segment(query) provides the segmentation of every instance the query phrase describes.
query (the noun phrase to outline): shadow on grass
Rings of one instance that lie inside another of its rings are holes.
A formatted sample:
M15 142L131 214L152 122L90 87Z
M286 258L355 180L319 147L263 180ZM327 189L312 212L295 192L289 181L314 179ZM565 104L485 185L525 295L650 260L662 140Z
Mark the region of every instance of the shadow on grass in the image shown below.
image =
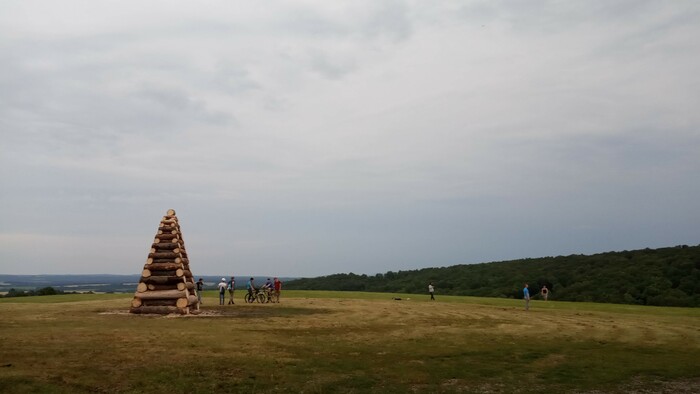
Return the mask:
M173 314L166 315L158 314L133 314L124 309L114 310L103 309L99 310L99 314L110 315L125 315L132 316L136 318L183 318L187 319L228 318L240 319L282 317L282 318L289 317L305 316L334 313L331 309L287 307L283 308L255 307L222 307L210 307L202 308L198 314L183 315Z
M199 318L215 317L242 318L240 319L267 317L286 317L305 316L334 313L329 309L307 308L291 307L279 307L275 308L267 307L248 307L242 308L230 307L212 308L213 309L204 308L199 315L195 315Z

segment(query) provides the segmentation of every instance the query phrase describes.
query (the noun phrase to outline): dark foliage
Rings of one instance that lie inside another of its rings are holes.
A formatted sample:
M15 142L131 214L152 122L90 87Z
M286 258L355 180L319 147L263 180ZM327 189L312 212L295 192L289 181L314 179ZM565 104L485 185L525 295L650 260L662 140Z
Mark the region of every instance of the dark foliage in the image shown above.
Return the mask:
M592 255L576 255L539 258L393 272L371 276L348 273L315 278L303 278L286 283L285 289L328 290L391 292L416 294L427 293L428 282L434 282L437 294L514 298L522 297L523 284L528 282L532 295L537 294L544 284L550 289L550 299L558 300L669 306L700 306L700 246L679 245L675 247L604 253Z
M61 290L57 290L50 286L34 290L23 291L21 290L17 290L13 288L8 291L4 296L0 295L0 297L15 297L38 296L50 295L71 294L75 294L75 292L67 293Z

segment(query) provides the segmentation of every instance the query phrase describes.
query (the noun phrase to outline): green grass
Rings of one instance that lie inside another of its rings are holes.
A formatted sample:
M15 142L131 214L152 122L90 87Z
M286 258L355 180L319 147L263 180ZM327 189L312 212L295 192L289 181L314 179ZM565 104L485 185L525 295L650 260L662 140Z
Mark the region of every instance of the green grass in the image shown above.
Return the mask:
M700 310L685 308L658 308L623 305L553 302L533 302L531 312L522 311L522 300L437 296L437 303L419 295L314 291L285 291L280 305L246 305L239 301L244 292L237 293L235 306L219 306L215 292L205 292L204 316L188 317L137 316L126 313L132 295L105 294L32 297L0 299L0 391L11 393L150 392L202 393L221 392L398 393L413 392L626 392L641 388L655 391L700 392Z

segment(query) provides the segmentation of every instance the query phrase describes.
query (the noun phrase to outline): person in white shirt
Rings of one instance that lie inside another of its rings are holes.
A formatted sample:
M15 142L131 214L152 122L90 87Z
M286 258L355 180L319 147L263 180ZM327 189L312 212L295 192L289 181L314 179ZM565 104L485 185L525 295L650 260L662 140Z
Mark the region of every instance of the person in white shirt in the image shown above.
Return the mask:
M430 282L428 288L430 294L431 300L435 300L434 295L434 287L432 283L433 282Z
M218 284L220 303L220 305L224 305L225 298L225 294L227 289L227 283L225 278L221 278L221 282Z

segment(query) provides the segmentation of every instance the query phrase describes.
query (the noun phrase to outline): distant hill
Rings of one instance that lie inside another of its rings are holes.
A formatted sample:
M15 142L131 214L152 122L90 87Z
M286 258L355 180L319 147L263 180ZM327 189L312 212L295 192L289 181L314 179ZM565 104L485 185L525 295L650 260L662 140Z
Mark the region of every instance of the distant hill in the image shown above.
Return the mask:
M8 292L12 289L20 291L35 290L46 287L51 287L66 292L77 292L82 293L86 292L107 293L133 293L140 279L140 275L83 274L79 275L6 275L0 274L0 294ZM203 278L205 285L205 289L215 289L221 278L220 276L203 275L196 278ZM236 289L245 289L246 281L251 276L238 276L236 282ZM265 283L267 277L255 276L255 284L260 285ZM296 278L279 278L284 282L293 280Z
M679 245L674 247L603 253L592 255L575 255L538 258L393 272L371 276L348 273L312 278L302 278L285 284L284 289L333 290L410 293L415 294L427 294L427 284L432 281L436 288L436 294L513 298L522 298L523 283L528 283L532 294L537 294L544 284L551 290L549 299L558 300L669 306L700 306L700 246Z

